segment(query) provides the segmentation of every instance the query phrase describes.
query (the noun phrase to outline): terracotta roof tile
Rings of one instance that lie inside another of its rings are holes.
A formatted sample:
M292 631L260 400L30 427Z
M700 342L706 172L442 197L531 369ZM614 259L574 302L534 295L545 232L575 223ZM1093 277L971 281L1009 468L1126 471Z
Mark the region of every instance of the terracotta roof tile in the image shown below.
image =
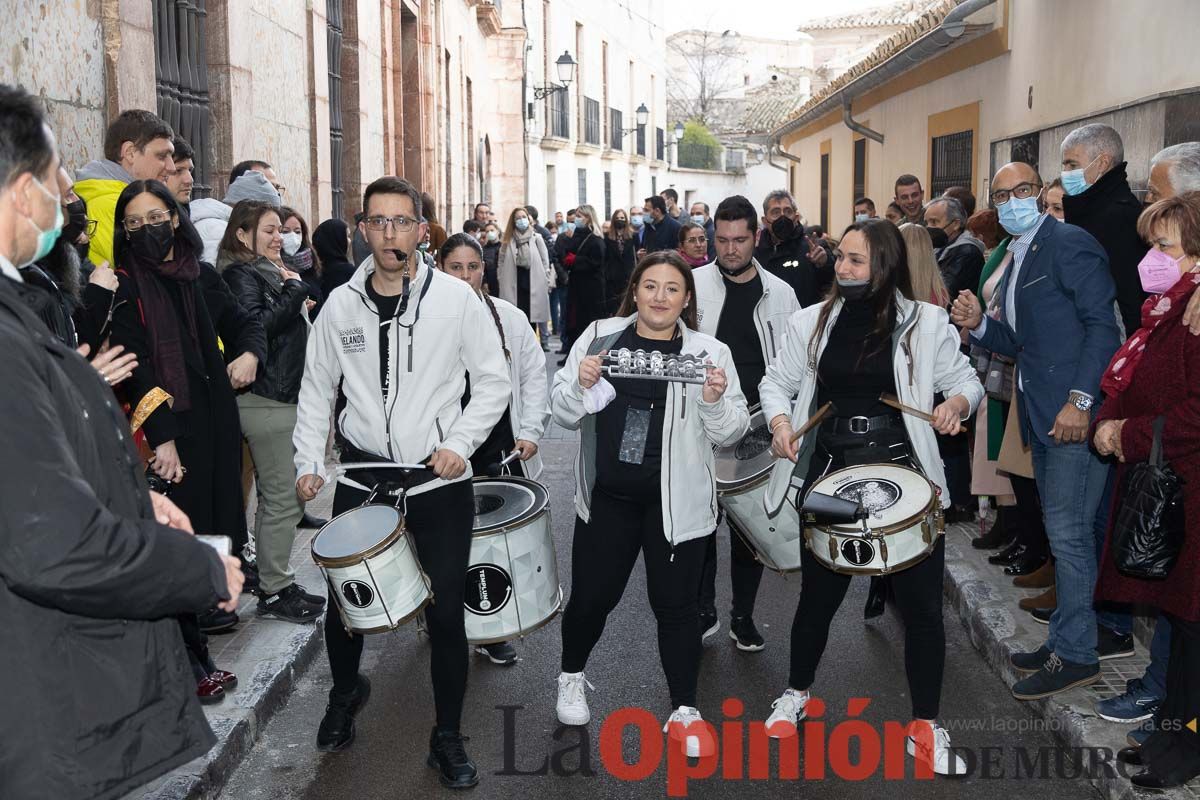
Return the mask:
M863 10L856 13L829 16L806 21L798 29L803 31L902 26L912 22L924 6L928 4L927 0L904 0L899 2Z

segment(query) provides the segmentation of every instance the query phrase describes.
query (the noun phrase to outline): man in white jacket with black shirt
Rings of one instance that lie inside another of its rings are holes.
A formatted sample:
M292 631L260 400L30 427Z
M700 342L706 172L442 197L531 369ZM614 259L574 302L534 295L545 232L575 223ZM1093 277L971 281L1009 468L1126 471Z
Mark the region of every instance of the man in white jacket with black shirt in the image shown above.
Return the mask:
M714 217L717 258L714 262L694 270L700 331L716 338L730 348L748 404L753 408L759 403L758 386L768 364L776 358L789 317L801 307L791 286L761 267L753 257L758 220L756 208L744 196L730 196L721 202ZM762 651L766 643L753 622L754 605L764 567L727 517L730 528L732 601L730 636L742 652ZM716 536L710 539L699 599L702 635L706 638L720 629L715 606Z
M464 751L459 726L467 678L468 658L463 609L464 577L468 564L474 508L469 459L509 405L510 381L494 323L467 284L425 265L416 250L426 233L419 192L403 178L385 177L372 182L364 192L361 230L373 251L351 280L330 294L309 338L295 434L298 495L304 500L312 500L325 481L324 458L331 409L339 384L347 403L338 415L337 428L344 461L427 462L430 471L411 478L406 504L406 522L438 603L427 606L426 620L432 645L431 668L437 720L430 739L429 764L439 770L443 785L464 789L477 784L477 770ZM363 637L347 633L336 614L326 614L325 638L334 684L318 734L318 750L333 751L349 746L354 736L354 716L369 696L370 682L358 673ZM395 479L397 470L380 469L372 479L339 478L333 509L335 516L363 503L372 482ZM467 372L471 374L471 401L461 407Z

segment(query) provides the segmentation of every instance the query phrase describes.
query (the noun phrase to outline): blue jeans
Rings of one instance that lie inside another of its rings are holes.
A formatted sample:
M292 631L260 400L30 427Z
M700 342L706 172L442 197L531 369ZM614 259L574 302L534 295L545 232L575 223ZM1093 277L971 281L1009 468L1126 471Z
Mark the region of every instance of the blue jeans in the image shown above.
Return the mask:
M556 287L550 291L549 297L550 309L550 317L553 325L554 333L564 338L565 333L565 319L567 287Z
M1110 469L1105 484L1104 489L1095 518L1094 528L1097 564L1101 561L1109 523L1116 473L1116 469ZM1110 605L1108 610L1098 610L1096 615L1098 624L1121 635L1132 634L1133 622L1131 614L1121 606Z
M1042 501L1045 526L1051 551L1054 556L1058 605L1050 620L1048 643L1050 649L1064 660L1083 665L1097 665L1097 622L1093 602L1097 573L1094 525L1110 467L1093 454L1086 443L1048 445L1027 428L1036 480Z
M1157 619L1155 629L1150 646L1150 661L1142 680L1144 687L1161 698L1166 696L1166 680L1170 651L1171 627L1166 615L1160 614Z

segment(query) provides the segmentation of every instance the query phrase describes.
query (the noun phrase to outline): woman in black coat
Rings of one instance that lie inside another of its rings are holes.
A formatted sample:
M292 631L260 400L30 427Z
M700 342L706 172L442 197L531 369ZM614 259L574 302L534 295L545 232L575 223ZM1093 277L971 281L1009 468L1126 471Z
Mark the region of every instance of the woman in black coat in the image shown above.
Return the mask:
M119 226L114 236L114 255L120 279L112 320L111 343L137 355L138 365L122 387L131 407L132 427L142 433L153 454L149 464L160 479L170 483L170 498L188 515L196 533L231 536L234 555L242 557L247 538L241 488L241 429L234 395L199 281L202 241L166 186L154 180L132 182L121 192L114 214ZM218 701L237 678L214 667L194 616L180 618L202 702Z
M322 298L328 298L334 289L348 282L356 270L348 255L351 239L349 226L341 219L332 218L321 223L313 233L312 242L313 248L322 266L321 281ZM319 312L321 304L314 311L313 318Z
M605 276L607 300L605 313L609 316L615 315L623 297L636 263L635 253L637 245L632 236L626 211L622 209L617 209L612 213L609 232L605 238Z
M588 205L582 205L576 209L576 230L567 248L566 264L570 278L568 289L568 332L573 342L594 321L608 317L605 271L607 249L594 209Z

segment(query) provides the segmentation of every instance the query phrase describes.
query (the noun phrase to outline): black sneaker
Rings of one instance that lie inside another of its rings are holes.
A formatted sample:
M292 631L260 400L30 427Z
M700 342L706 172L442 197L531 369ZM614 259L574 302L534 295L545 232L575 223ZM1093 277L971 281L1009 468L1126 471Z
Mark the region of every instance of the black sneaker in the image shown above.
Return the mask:
M214 607L197 617L199 628L204 634L221 634L232 630L236 627L240 620L236 612L228 612Z
M1034 700L1044 698L1074 688L1092 684L1099 680L1100 672L1098 663L1087 665L1066 661L1052 653L1043 666L1036 672L1015 683L1012 688L1012 695L1019 700Z
M303 599L309 604L324 608L326 604L326 598L309 592L306 589L303 585L296 583L294 585Z
M763 650L765 646L765 640L758 632L751 616L739 617L733 616L730 623L730 638L735 641L738 649L747 652L757 652Z
M719 631L720 625L718 615L713 611L702 611L699 615L701 635L702 641L706 640Z
M308 623L316 620L321 616L323 609L306 601L296 584L292 584L272 595L261 596L258 601L257 609L259 616L272 617L294 623Z
M1040 624L1049 625L1052 616L1056 609L1053 607L1051 608L1039 608L1030 610L1030 614L1034 621Z
M1010 658L1010 662L1016 670L1027 673L1033 673L1039 671L1049 658L1051 654L1049 647L1044 644L1035 651L1029 652L1014 653Z
M518 657L514 647L507 641L487 645L483 645L475 647L475 652L486 657L494 664L505 666L510 666L517 663Z
M328 519L318 518L305 511L297 527L300 529L319 529L325 526L329 521Z
M430 749L427 759L427 765L439 771L439 779L443 786L453 789L470 789L478 784L478 773L475 765L467 755L463 743L469 739L457 731L440 731L434 727L430 736Z
M1120 634L1102 625L1098 625L1098 642L1097 649L1099 661L1129 657L1135 655L1135 649L1132 634Z
M329 695L329 702L318 730L317 741L317 749L326 752L334 752L342 750L351 744L355 736L354 717L368 701L371 690L371 685L368 679L360 673L357 677L358 684L354 691L349 694L340 694L331 688Z

